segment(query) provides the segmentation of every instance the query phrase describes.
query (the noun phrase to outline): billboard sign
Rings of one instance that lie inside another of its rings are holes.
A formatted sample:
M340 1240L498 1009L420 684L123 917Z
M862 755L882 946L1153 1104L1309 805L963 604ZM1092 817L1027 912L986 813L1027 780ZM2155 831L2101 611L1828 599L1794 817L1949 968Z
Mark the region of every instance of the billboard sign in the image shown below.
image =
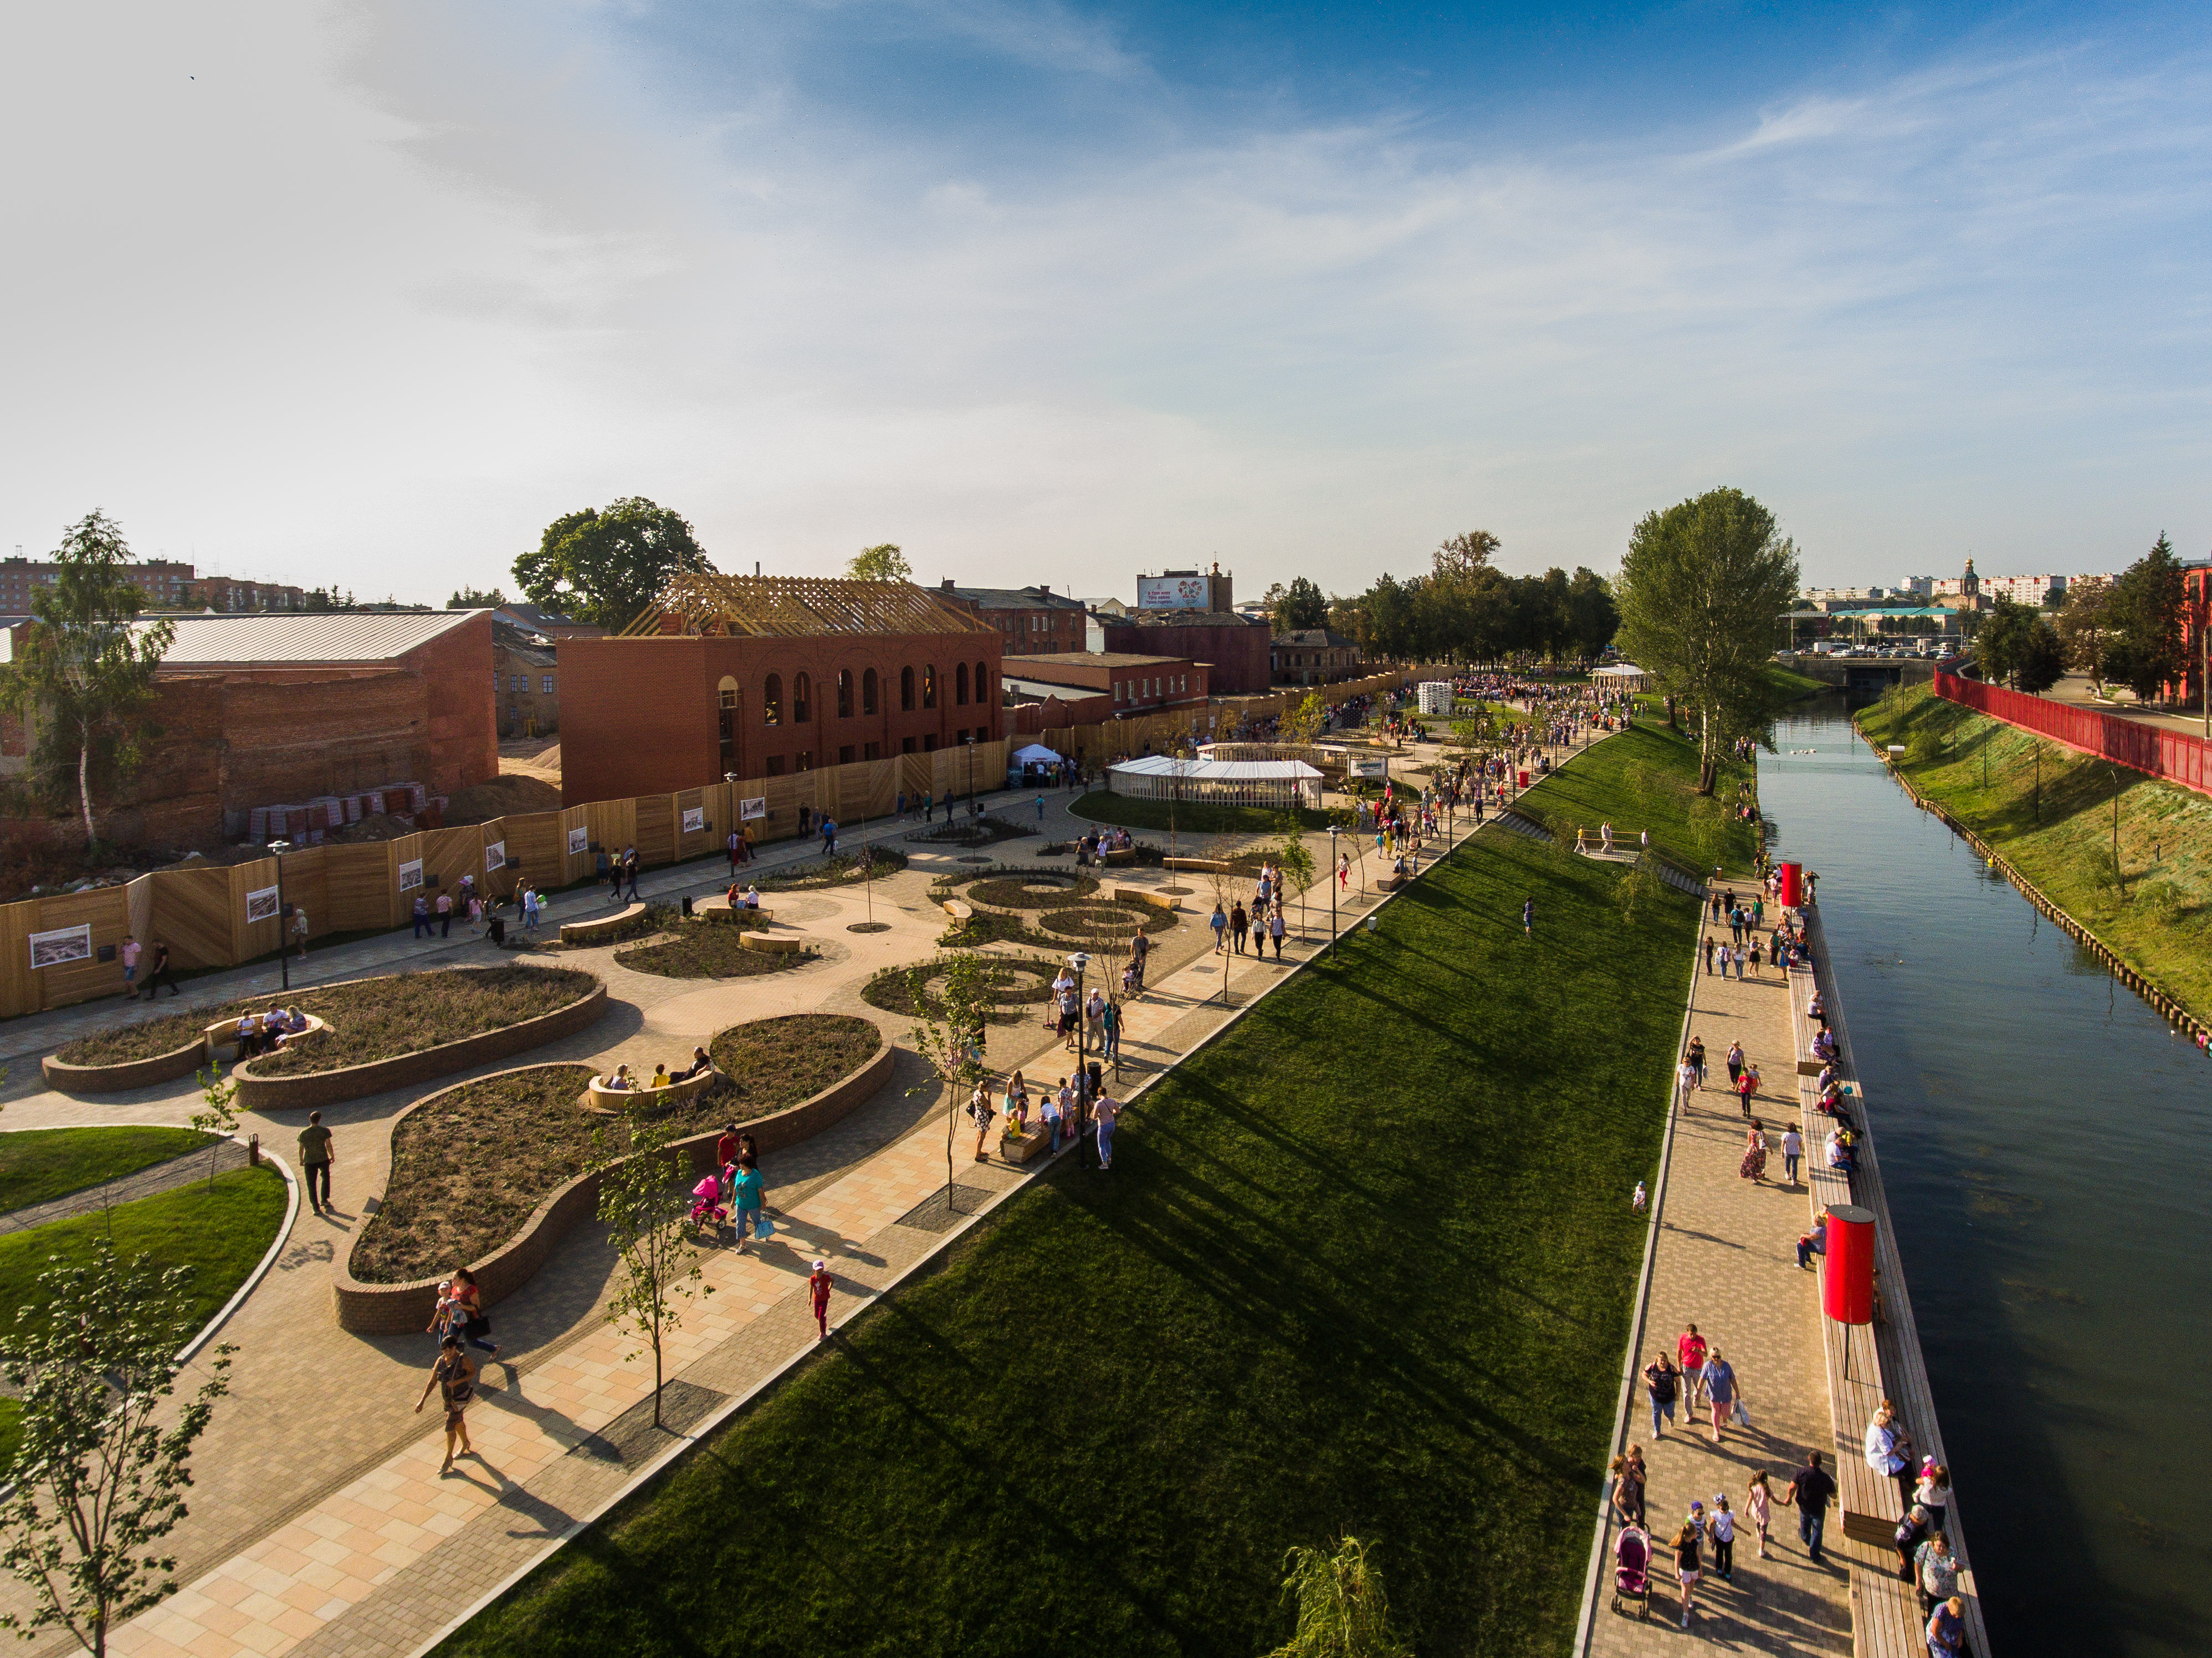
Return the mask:
M1139 578L1138 585L1138 607L1141 609L1182 609L1205 610L1210 607L1209 579L1201 575L1153 578Z

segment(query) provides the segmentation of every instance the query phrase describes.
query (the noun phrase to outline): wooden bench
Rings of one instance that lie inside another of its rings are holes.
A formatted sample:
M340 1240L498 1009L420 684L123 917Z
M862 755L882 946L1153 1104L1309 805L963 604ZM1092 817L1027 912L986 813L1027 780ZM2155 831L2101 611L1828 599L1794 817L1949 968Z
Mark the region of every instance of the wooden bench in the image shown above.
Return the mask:
M957 923L964 924L973 919L974 912L972 906L966 902L955 899L948 899L943 902L943 908L947 915Z
M1164 859L1164 866L1167 869L1206 873L1234 874L1237 872L1235 864L1227 860L1191 858L1172 857Z
M238 1060L237 1018L231 1018L207 1026L202 1035L210 1064L229 1063ZM288 1045L329 1029L326 1023L316 1016L307 1016L307 1026L301 1031L286 1033L282 1045Z
M795 936L775 936L748 931L742 934L739 942L742 948L764 953L796 953L802 948L803 939Z
M1121 848L1105 851L1102 855L1102 861L1108 865L1129 865L1133 864L1135 858L1134 848Z
M1112 891L1114 902L1147 905L1165 911L1174 911L1179 908L1178 902L1170 895L1138 889L1118 887Z
M560 942L565 945L586 946L607 942L628 926L635 925L645 916L647 906L641 902L631 904L617 912L587 920L564 923L560 929Z
M747 908L741 905L733 905L726 896L716 895L696 901L693 907L693 917L718 924L726 924L740 914L757 918L763 924L772 923L774 912L765 908Z
M711 1069L697 1077L656 1089L642 1086L625 1090L605 1087L605 1077L593 1076L578 1102L584 1110L603 1114L618 1114L642 1105L652 1110L661 1109L679 1102L691 1100L710 1090L720 1078L720 1073Z

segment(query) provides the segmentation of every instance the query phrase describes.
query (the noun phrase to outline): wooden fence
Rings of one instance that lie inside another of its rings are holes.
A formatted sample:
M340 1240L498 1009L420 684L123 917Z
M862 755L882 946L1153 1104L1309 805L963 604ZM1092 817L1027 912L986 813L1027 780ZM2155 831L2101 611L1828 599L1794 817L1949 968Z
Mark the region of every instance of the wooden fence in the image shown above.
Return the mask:
M720 852L744 800L765 803L752 828L763 842L796 836L800 805L850 828L894 813L899 795L957 798L1003 787L1010 749L1038 741L1072 759L1079 746L1091 766L1210 732L1189 714L1153 716L851 764L496 819L482 824L418 831L388 841L307 847L283 855L282 902L306 911L311 937L408 926L417 891L434 896L473 872L480 890L508 896L526 884L555 890L592 875L598 847L613 853L634 843L645 866L672 865ZM274 952L286 926L276 905L277 860L269 858L232 865L156 872L124 884L0 906L0 1018L119 993L125 988L120 946L133 935L147 946L141 972L150 967L152 942L165 941L179 969L234 966ZM1388 689L1408 677L1399 671L1322 689L1329 703ZM1285 713L1306 693L1302 689L1239 705L1250 718Z

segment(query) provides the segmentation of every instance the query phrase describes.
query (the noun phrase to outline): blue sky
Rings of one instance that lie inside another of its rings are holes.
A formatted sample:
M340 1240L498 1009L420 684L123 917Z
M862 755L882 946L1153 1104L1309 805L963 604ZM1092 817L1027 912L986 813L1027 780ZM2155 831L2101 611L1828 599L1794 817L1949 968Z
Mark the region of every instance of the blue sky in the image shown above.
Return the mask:
M1612 564L1640 513L1722 482L1753 490L1783 515L1814 581L1867 583L1976 562L1989 572L2117 568L2166 529L2189 554L2212 547L2207 477L2208 40L2201 7L1128 7L836 0L808 5L90 6L8 23L0 208L15 230L0 429L0 550L45 551L66 520L102 505L140 546L236 573L423 598L495 581L561 511L637 492L685 512L723 568L823 574L866 542L901 541L921 574L1124 593L1138 569L1217 556L1248 592L1301 574L1347 592L1477 525L1502 535L1508 568Z

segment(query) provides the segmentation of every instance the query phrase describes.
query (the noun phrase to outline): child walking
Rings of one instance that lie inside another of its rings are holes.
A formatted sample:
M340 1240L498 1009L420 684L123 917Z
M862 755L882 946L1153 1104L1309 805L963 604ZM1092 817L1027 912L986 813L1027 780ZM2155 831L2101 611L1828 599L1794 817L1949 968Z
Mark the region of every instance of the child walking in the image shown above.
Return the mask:
M813 1314L817 1324L818 1339L825 1340L828 1333L826 1318L830 1296L834 1284L834 1278L826 1267L826 1260L818 1258L814 1260L808 1283L811 1297Z
M1771 1498L1766 1470L1759 1469L1751 1475L1747 1495L1747 1515L1756 1528L1758 1545L1758 1557L1762 1559L1769 1558L1767 1541L1771 1516Z

